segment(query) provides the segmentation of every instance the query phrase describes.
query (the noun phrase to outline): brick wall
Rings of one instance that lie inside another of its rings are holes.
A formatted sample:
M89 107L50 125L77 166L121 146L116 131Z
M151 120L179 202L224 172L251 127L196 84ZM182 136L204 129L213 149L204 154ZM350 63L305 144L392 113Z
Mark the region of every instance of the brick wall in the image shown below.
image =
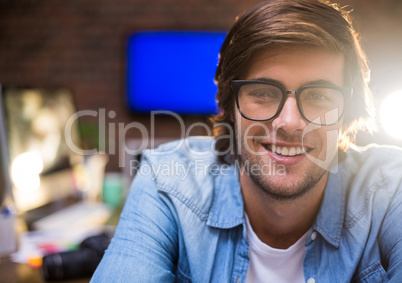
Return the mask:
M0 83L7 85L17 85L37 87L56 86L66 86L73 90L78 110L104 108L106 112L114 110L118 116L106 122L129 124L132 120L150 126L149 116L131 113L126 107L125 96L126 41L129 35L137 30L227 30L231 25L236 15L258 2L257 0L134 0L127 1L121 0L110 1L80 0L59 1L45 0L39 1L29 0L1 0L0 5ZM361 29L367 34L371 53L380 53L381 47L379 40L385 41L392 36L388 33L384 33L384 28L390 27L394 33L397 25L400 32L395 35L401 43L402 9L398 1L381 1L381 7L372 7L380 1L360 1L354 1L357 16L359 17ZM172 118L157 119L155 135L162 137L179 137L180 125ZM109 163L108 170L118 170L117 156L113 155ZM196 121L204 121L205 117L185 116L186 125ZM396 46L388 46L388 52L399 54ZM130 137L138 137L139 133L133 130L126 134ZM401 63L402 58L398 57L387 61ZM381 56L378 60L381 69Z
M128 36L137 30L209 30L227 30L231 25L236 15L259 1L240 1L236 0L204 1L155 0L109 1L50 1L25 1L1 1L0 9L0 82L5 85L19 85L36 87L57 86L66 86L73 90L78 110L104 108L106 112L115 111L117 115L114 119L108 118L107 122L128 124L132 121L137 121L149 127L150 123L149 116L131 113L126 107L125 97L126 73L126 45ZM167 117L155 120L155 135L162 137L179 137L180 129L179 123L173 118ZM108 169L117 170L117 156L112 154ZM202 117L183 117L187 123L205 119ZM135 137L140 135L139 131L129 130L127 136Z

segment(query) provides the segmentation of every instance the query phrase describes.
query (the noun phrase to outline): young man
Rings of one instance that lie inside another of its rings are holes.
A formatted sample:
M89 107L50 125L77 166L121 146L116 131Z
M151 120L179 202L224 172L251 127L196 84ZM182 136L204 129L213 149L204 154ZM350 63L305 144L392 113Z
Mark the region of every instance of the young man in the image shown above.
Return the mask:
M214 117L215 139L192 138L165 145L154 151L144 153L140 170L133 184L114 237L93 278L93 282L172 282L351 282L402 282L402 204L400 168L402 164L402 153L396 149L373 146L363 149L347 145L352 132L370 125L371 97L366 84L368 71L365 57L347 14L334 5L314 0L273 0L262 3L238 19L223 44L216 76L218 87L217 99L222 113ZM165 165L173 170L162 170Z

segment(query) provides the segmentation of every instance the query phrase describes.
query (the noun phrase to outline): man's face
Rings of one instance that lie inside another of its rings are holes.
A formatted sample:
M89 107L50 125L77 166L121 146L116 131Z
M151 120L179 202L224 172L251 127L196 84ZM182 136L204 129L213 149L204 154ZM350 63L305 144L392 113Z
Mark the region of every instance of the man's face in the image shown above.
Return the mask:
M299 112L295 95L289 95L281 112L271 120L262 122L251 121L241 117L236 108L236 130L241 152L240 157L242 164L249 168L248 173L241 176L242 185L246 184L255 187L259 187L269 195L277 199L295 199L317 186L323 189L327 179L327 168L337 152L338 132L342 122L331 126L313 125L304 119ZM248 80L267 79L278 81L288 90L296 90L303 86L319 81L342 87L343 85L344 57L341 53L333 53L317 47L299 47L279 48L259 52L251 60L248 71L242 79ZM271 170L267 170L267 166L271 166Z

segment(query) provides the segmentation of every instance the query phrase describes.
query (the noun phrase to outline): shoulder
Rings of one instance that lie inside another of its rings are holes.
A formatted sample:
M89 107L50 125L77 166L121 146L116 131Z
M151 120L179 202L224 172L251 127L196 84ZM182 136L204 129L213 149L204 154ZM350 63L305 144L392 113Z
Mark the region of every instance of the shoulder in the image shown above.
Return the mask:
M347 155L354 159L365 161L365 160L370 161L387 161L387 164L382 165L392 164L392 161L401 162L402 152L402 148L394 146L386 145L370 144L363 147L353 145L346 151ZM391 156L400 157L394 160L390 159Z
M370 145L365 147L352 147L346 153L346 157L340 164L340 171L342 182L346 189L347 198L349 203L348 208L349 213L361 215L369 210L375 210L377 214L384 213L393 205L402 201L402 174L400 173L402 166L402 149L396 147L388 146Z
M153 173L155 174L154 178L160 183L170 182L174 179L186 178L192 176L194 172L194 166L198 169L202 168L202 166L209 167L213 164L218 164L218 160L214 148L215 141L209 137L192 137L190 138L182 139L164 144L154 149L144 151L141 164L152 164ZM161 170L164 168L169 168L172 170ZM202 177L206 177L204 173Z
M183 203L200 217L206 217L212 204L213 200L216 178L224 165L220 164L215 153L214 147L215 141L209 137L192 137L164 144L155 149L144 151L138 175L147 175L150 182L152 181L159 192L164 194L175 203Z
M402 168L402 149L398 147L388 146L381 146L374 144L372 144L365 147L352 146L346 153L346 158L341 164L341 168L343 168L346 175L353 178L358 177L364 177L369 181L378 178L382 178L389 183L399 182L402 178L402 174L400 174L400 168Z
M155 162L159 162L164 161L171 158L177 158L190 160L201 157L207 159L213 160L216 158L214 154L214 148L215 142L213 138L209 137L204 137L201 136L197 137L190 137L166 143L159 146L154 149L144 151L144 154L151 160Z

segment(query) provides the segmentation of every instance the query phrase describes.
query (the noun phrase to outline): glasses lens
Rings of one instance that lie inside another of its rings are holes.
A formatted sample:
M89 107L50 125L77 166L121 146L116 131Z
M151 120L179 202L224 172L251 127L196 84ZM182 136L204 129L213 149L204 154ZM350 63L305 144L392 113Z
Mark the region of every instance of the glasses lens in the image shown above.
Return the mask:
M336 123L342 115L344 106L344 98L342 92L336 89L324 87L311 87L303 90L300 95L300 102L303 113L306 119L314 123L323 125Z
M253 83L249 84L246 84L241 87L238 94L238 99L240 111L249 118L254 119L268 119L274 116L278 109L282 99L282 91L277 87L272 85L264 84Z

